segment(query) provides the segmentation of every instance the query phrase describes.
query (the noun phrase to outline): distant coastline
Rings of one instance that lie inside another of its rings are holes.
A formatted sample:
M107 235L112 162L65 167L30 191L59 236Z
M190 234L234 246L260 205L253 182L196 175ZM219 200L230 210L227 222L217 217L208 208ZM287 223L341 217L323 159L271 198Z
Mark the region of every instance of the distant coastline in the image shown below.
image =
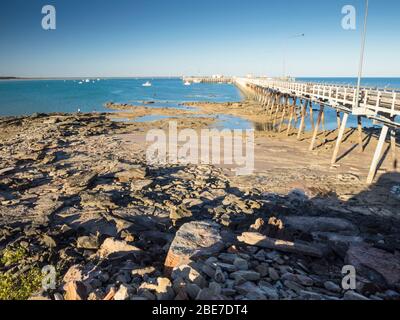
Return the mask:
M12 77L0 77L0 80L13 80L24 79L26 78Z

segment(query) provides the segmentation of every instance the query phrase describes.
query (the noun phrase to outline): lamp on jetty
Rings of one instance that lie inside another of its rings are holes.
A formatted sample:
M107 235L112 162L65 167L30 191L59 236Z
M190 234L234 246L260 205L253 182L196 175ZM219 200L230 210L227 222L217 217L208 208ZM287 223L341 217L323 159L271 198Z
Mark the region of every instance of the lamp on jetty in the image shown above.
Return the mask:
M358 114L356 115L363 114L363 110L360 106L360 96L359 98L361 87L361 81L363 69L364 61L364 57L366 38L367 26L368 16L369 4L369 0L365 0L365 11L364 24L361 43L361 48L359 65L358 76L355 102L355 106L353 108L353 114Z
M284 45L283 60L283 77L285 80L286 76L286 61L287 45L287 41L290 39L303 37L306 35L303 33L301 34L299 34L293 35L285 39Z

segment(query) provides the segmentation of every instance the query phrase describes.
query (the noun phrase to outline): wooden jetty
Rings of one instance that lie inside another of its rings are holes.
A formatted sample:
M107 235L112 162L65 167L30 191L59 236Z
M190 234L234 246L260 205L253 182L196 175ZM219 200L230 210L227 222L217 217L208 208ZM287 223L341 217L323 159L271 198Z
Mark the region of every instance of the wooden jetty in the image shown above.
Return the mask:
M307 118L309 119L313 132L309 148L310 152L314 150L320 127L324 126L325 108L332 108L336 110L338 135L332 157L331 163L333 167L337 163L341 144L343 140L348 120L350 115L357 116L359 143L360 152L364 152L362 119L372 119L376 125L380 125L381 130L377 146L370 167L367 183L371 184L374 180L386 140L389 134L393 169L397 170L396 149L396 130L400 128L399 116L400 112L400 91L375 88L362 87L359 91L356 86L350 86L327 84L311 83L261 78L232 78L230 82L234 83L247 97L262 104L273 122L272 127L277 127L280 132L286 120L287 126L287 135L295 126L300 119L300 125L297 132L297 139L301 139L305 130ZM313 115L315 105L319 106L316 122ZM200 82L209 82L209 78L205 78Z
M363 151L362 120L366 118L372 119L382 127L378 143L370 168L367 183L373 183L386 139L389 132L394 169L396 165L396 129L400 128L400 123L396 117L400 115L400 91L363 87L359 91L356 87L350 86L334 85L288 81L280 81L260 79L236 78L234 83L250 97L262 103L271 115L281 114L280 129L286 117L288 121L288 133L299 108L300 125L297 136L299 140L304 131L306 118L308 112L313 132L309 150L314 150L315 142L322 122L324 118L324 111L327 106L336 110L338 127L339 132L332 158L331 164L335 165L338 160L338 156L350 113L357 116L360 151ZM316 123L313 116L313 103L320 107ZM297 100L301 101L299 106Z
M183 81L185 82L194 83L214 83L218 84L219 83L233 83L234 81L232 77L218 76L211 76L207 77L183 77Z

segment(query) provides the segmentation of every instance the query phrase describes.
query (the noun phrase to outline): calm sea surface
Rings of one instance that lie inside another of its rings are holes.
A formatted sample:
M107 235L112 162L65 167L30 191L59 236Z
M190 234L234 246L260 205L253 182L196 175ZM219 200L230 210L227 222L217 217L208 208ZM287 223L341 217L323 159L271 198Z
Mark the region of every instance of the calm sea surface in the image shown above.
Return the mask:
M79 108L81 112L104 111L109 111L104 108L104 104L111 101L118 103L141 104L147 101L153 101L152 107L161 107L182 108L181 103L191 101L204 101L219 102L238 101L242 99L240 92L234 85L222 84L194 84L190 86L184 86L181 79L92 79L88 82L81 80L12 80L0 81L0 116L27 115L37 112L49 113L54 112L77 112ZM373 87L383 87L400 89L400 78L367 78L363 80L363 85ZM221 127L236 128L252 128L252 123L235 117L222 115L218 117ZM356 84L356 78L300 78L297 80L327 83ZM336 116L334 111L328 108L326 116L326 128L334 128L336 124ZM152 82L152 87L143 87L142 84L147 81ZM350 119L350 125L355 125L355 119ZM369 121L365 125L372 125Z

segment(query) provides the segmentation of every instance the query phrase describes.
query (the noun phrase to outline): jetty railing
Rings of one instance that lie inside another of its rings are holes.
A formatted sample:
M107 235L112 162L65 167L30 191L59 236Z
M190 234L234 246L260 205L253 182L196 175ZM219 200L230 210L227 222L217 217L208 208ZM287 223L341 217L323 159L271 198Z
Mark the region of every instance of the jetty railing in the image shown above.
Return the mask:
M355 86L332 85L325 85L309 83L265 80L238 78L235 81L239 83L251 84L283 93L293 95L310 99L314 102L320 103L357 115L364 116L383 123L389 124L396 127L400 127L400 122L395 120L396 116L400 115L400 91L393 90L389 91L385 89L361 88L358 98L356 97L357 89Z

